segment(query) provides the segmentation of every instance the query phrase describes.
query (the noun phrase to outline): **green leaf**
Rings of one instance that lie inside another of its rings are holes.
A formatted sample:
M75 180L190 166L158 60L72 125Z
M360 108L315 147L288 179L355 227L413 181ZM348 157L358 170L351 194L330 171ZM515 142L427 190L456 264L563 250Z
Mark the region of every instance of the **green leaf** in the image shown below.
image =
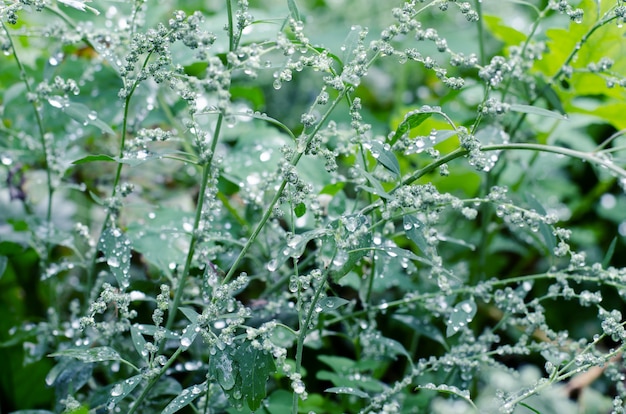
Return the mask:
M352 245L346 249L337 251L333 260L331 272L332 278L336 281L344 276L353 269L356 265L370 250L372 241L372 232L363 227L368 225L368 221L367 217L361 214L356 214L343 217L330 223L330 227L334 230L334 242L336 246L338 241L344 241L350 237L353 241Z
M110 393L110 397L108 401L108 405L115 405L133 391L142 380L144 375L139 374L117 383L112 387Z
M410 240L414 242L417 247L425 254L428 249L428 244L423 232L424 225L415 215L408 215L403 216L403 227L406 235Z
M194 400L205 392L208 388L208 382L206 381L201 384L197 384L185 389L165 407L161 413L164 414L171 414L176 412L183 408L189 404Z
M358 389L351 387L347 387L343 386L345 387L332 387L325 390L325 392L329 392L339 394L343 394L352 395L356 396L360 398L369 398L368 394Z
M6 256L2 255L0 255L0 279L1 279L5 272L8 264L8 259Z
M197 323L198 317L200 316L193 308L187 307L180 307L179 310L188 318L190 322L195 323Z
M184 328L183 330L180 341L181 348L184 350L188 349L192 345L194 341L201 329L197 323L193 323Z
M387 148L381 143L377 141L372 141L366 145L369 149L373 157L382 165L388 170L393 173L396 177L400 176L400 168L399 163L394 153Z
M112 128L105 122L98 118L97 113L89 108L85 105L77 102L68 101L63 108L63 112L78 122L83 125L91 125L99 128L102 132L107 133L112 135L116 135Z
M75 349L77 348L68 349L53 353L48 356L52 357L68 357L77 359L83 362L88 363L107 361L122 361L127 362L112 348L103 346L101 347L97 347L85 349Z
M209 362L209 373L215 377L219 385L226 393L230 395L229 391L233 390L237 382L238 367L229 352L231 348L220 349L217 345L214 349L215 353L211 358Z
M327 311L334 310L351 302L347 300L339 297L332 296L328 296L330 297L325 297L319 300L318 304L322 308L322 312Z
M98 155L89 155L79 159L72 162L75 165L89 163L98 161L113 162L117 162L116 158L104 154L100 154Z
M453 309L448 319L447 324L446 336L450 337L456 334L462 328L472 321L477 311L477 306L473 299L468 299L457 304Z
M543 108L529 105L517 104L511 104L510 109L511 111L530 114L559 119L564 120L568 119L568 117L560 113Z
M418 318L414 316L405 314L395 314L392 318L399 321L413 329L419 334L424 336L442 345L446 350L450 349L441 331L430 321L425 318Z
M612 258L614 254L618 238L614 237L603 259L602 263L602 267L606 269L610 264Z
M288 0L288 5L289 11L291 15L295 21L302 21L302 18L300 12L296 3L295 0Z
M436 391L441 393L455 395L463 399L469 404L479 413L478 409L473 402L468 391L462 390L455 386L443 384L444 385L437 385L431 383L422 385L416 387L416 390L420 389L424 389Z
M300 203L295 206L294 211L295 215L299 218L303 216L306 212L306 206L304 203Z
M148 355L146 351L146 341L140 331L140 326L137 324L135 324L130 326L131 338L136 351L144 360L148 360Z
M130 241L125 234L118 228L108 227L102 234L99 243L98 248L103 254L110 269L117 281L120 289L126 289L130 283L130 271L131 245Z
M431 116L432 116L433 112L429 112L425 111L423 113L421 109L408 112L405 116L402 122L401 121L394 133L393 132L388 139L388 143L393 146L397 141L401 137L412 129L418 126Z
M551 254L554 250L556 246L556 237L553 233L552 228L542 221L539 225L539 229L541 233L544 240L547 251ZM548 214L543 206L537 199L533 194L529 194L527 198L529 204L536 212L545 217Z
M276 371L275 365L272 356L265 351L254 347L250 342L245 342L236 351L234 357L238 364L239 368L239 373L242 379L241 392L242 396L246 401L250 410L254 411L258 409L266 395L266 385L268 377Z

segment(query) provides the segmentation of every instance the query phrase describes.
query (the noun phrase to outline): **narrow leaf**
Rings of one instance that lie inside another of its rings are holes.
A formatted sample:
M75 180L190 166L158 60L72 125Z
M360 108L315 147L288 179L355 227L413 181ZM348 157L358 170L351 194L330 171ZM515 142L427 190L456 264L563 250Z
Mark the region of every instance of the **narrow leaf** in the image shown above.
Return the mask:
M517 104L510 104L510 110L512 111L536 115L553 118L564 120L564 119L568 119L567 116L557 112L534 106L529 105Z
M356 396L360 398L369 398L368 394L358 389L351 387L332 387L327 389L326 388L325 392L329 392L337 394L345 394L352 395Z
M63 110L67 115L83 125L91 125L97 127L103 132L111 135L115 135L115 131L106 123L97 117L97 113L81 103L68 101L64 107Z
M402 122L399 124L394 133L392 133L388 139L388 143L393 146L397 141L401 137L412 129L418 126L431 116L432 116L433 112L421 112L421 110L415 110L407 113L404 118Z
M377 141L373 141L368 143L369 149L373 157L384 167L391 172L397 177L400 176L400 168L399 163L394 153L388 149L381 143Z
M143 359L147 360L148 354L146 351L146 341L140 331L139 325L135 324L136 325L131 325L130 329L132 342L134 347L137 352Z
M141 381L143 379L143 375L140 374L129 378L120 382L116 383L111 389L110 394L110 398L107 405L114 405L123 399L134 390Z
M118 162L115 158L108 155L102 154L98 154L100 155L89 155L79 159L72 162L75 165L89 163L99 161L114 162Z
M428 250L428 244L423 232L424 225L418 218L413 215L408 215L403 216L403 227L406 235L410 240L414 242L419 249L424 253Z
M322 308L322 312L336 309L349 303L349 301L339 297L332 296L326 297L321 299L318 303L321 308Z
M603 259L602 263L602 267L606 269L610 264L610 263L615 251L617 241L617 237L614 237Z
M109 361L124 361L117 351L109 347L104 346L102 347L97 347L86 349L77 349L73 348L64 350L50 354L51 357L69 357L74 358L86 363Z
M201 329L197 323L193 323L188 326L183 330L180 341L181 348L184 350L188 349L191 346Z
M197 385L197 384L185 389L175 398L169 403L161 413L164 414L171 414L176 412L183 408L189 404L207 390L208 386L207 380L201 384Z
M291 15L295 21L300 21L302 20L300 12L296 3L295 0L288 0L288 7Z

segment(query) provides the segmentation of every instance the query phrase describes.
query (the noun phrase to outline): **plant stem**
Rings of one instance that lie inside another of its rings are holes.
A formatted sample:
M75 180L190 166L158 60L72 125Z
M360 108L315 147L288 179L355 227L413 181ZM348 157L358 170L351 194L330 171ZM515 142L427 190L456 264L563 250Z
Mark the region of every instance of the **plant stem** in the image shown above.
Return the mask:
M251 247L273 213L274 206L278 203L287 184L286 178L284 178L281 183L274 196L266 208L264 213L253 232L247 240L244 246L227 273L222 282L222 284L228 283L233 276L241 262ZM305 149L309 144L325 122L329 115L343 98L347 92L346 88L336 97L322 118L315 127L312 132L307 135L304 147ZM292 166L296 166L301 158L304 154L304 150L300 151L296 151L290 163Z
M45 257L42 258L43 264L47 266L49 261L51 252L52 226L52 201L55 189L53 184L49 157L50 153L50 149L46 141L45 131L40 110L38 107L41 103L38 96L31 102L33 107L39 139L42 147L44 159L44 167L46 174L47 198L46 214L45 219L46 223L45 252ZM20 72L20 78L24 84L29 95L34 95L33 90L27 78L26 70L18 55L11 35L4 22L0 20L12 53Z
M296 349L296 358L295 373L300 374L302 366L303 348L304 343L312 317L321 294L326 284L325 280L327 276L329 268L327 268L320 283L315 292L310 304L304 323L302 323L302 319L300 317L300 326ZM299 394L293 392L292 409L292 414L298 414L298 404Z

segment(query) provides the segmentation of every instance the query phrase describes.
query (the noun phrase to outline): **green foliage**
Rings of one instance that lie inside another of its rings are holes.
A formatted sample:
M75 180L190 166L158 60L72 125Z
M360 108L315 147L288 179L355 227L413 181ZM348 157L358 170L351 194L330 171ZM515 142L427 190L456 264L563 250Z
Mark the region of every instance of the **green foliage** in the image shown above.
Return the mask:
M0 0L0 181L0 344L6 363L0 371L0 412L82 413L135 412L324 413L624 412L626 389L623 383L626 330L621 311L626 285L624 250L626 194L624 3L620 1L333 1L167 1Z

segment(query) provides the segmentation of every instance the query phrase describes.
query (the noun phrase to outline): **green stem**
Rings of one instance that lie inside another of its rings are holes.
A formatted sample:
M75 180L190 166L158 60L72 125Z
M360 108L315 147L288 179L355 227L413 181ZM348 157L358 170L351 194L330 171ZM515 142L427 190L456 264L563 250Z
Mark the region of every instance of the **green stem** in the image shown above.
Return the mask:
M213 155L215 151L219 137L224 116L220 113L218 117L214 132L209 156L203 167L203 172L195 214L193 230L183 272L180 277L173 301L170 308L166 325L167 330L171 329L175 320L182 298L187 278L189 277L196 245L198 241L198 236L197 231L199 228L202 217L202 212L204 204L205 194L211 175Z
M42 147L44 159L44 167L46 174L47 195L46 218L46 237L45 241L46 251L46 255L43 259L43 263L47 264L50 258L51 250L51 246L50 242L52 234L52 201L55 189L52 182L52 175L50 169L50 160L49 162L50 149L46 141L44 125L40 110L38 108L38 104L41 104L38 95L32 102L34 111L37 129ZM34 95L33 90L27 78L26 70L20 59L14 46L14 42L10 33L4 22L0 21L5 33L13 56L19 69L20 74L20 78L24 84L29 95Z
M321 281L315 292L310 304L304 323L302 323L302 319L300 317L300 326L296 349L296 358L295 373L300 374L302 367L303 347L311 320L317 304L325 286L325 282L329 267L327 268ZM292 409L292 414L298 414L298 404L299 394L293 392Z
M151 378L127 414L134 414L140 407L152 388L182 352L184 348L179 347L163 366L155 376Z
M284 178L274 196L266 208L264 213L259 222L246 242L244 246L227 273L221 284L227 284L233 276L242 260L256 240L261 231L273 213L273 209L280 199L288 181ZM329 108L310 134L306 137L303 148L295 153L290 163L292 166L296 166L303 155L305 150L313 139L339 102L343 99L347 92L347 87L338 95L332 103Z

